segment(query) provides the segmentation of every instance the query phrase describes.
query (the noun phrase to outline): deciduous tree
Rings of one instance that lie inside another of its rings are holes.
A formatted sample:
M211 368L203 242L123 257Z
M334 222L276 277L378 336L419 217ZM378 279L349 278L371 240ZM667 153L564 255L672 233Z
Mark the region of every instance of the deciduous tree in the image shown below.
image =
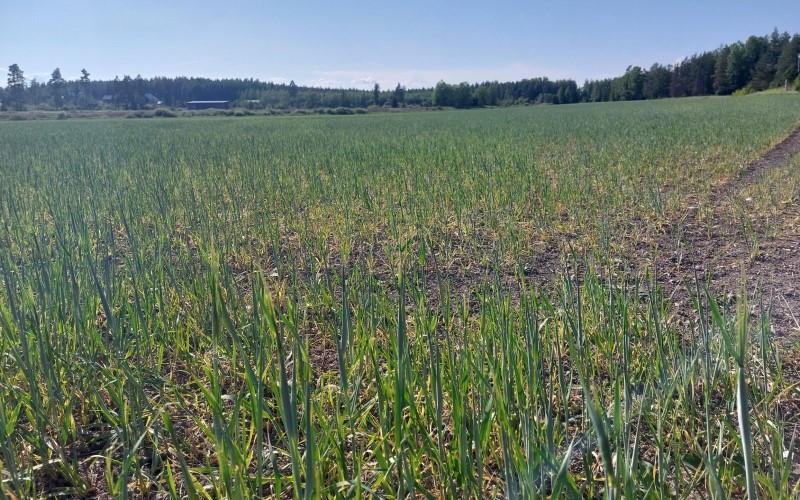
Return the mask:
M454 96L455 92L453 87L443 81L439 81L434 89L432 99L435 106L453 106L455 101Z
M740 42L731 46L727 62L727 72L728 82L730 86L730 90L737 90L745 86L748 82L750 72L744 52L744 48Z
M462 82L456 87L455 94L455 106L459 108L468 108L473 106L472 90L468 82Z

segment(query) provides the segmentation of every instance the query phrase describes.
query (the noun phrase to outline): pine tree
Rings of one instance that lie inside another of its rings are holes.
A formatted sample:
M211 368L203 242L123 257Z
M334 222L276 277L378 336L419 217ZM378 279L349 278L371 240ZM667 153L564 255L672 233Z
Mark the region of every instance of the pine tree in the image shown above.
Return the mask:
M789 40L784 43L776 64L775 81L776 86L782 86L787 81L791 83L798 75L797 68L798 54L800 54L800 34L796 34Z
M7 82L7 89L10 100L13 104L15 110L19 111L23 110L25 86L25 80L24 73L16 63L9 66Z
M769 61L769 57L768 53L764 53L759 59L754 68L752 73L751 86L753 90L759 91L766 90L769 86L774 76L774 69L772 65Z
M403 104L405 100L405 88L398 83L392 95L392 99L391 103L394 108L398 107L398 106Z
M64 96L63 95L66 84L65 80L62 76L59 68L58 67L51 73L51 78L48 82L48 87L51 93L53 99L53 103L56 108L62 108Z
M90 85L91 81L90 78L90 74L85 68L81 70L81 76L79 81L80 89L80 94L81 98L78 106L84 107L84 108L88 106L90 95L89 97Z
M713 85L714 93L717 95L725 95L729 94L731 90L727 71L728 63L728 59L730 52L730 47L726 46L725 47L718 49L715 61Z

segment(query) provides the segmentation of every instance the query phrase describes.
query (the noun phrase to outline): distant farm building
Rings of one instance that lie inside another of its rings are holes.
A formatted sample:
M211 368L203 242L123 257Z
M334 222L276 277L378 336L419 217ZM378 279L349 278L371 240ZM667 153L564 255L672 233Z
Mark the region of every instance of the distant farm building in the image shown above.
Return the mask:
M104 95L101 100L104 104L112 104L114 100L114 96L112 95Z
M155 96L151 93L146 93L145 92L144 97L146 104L154 105L161 104L161 101Z
M230 101L224 100L207 100L203 101L197 100L195 101L189 101L185 103L186 107L189 109L228 109L230 106Z

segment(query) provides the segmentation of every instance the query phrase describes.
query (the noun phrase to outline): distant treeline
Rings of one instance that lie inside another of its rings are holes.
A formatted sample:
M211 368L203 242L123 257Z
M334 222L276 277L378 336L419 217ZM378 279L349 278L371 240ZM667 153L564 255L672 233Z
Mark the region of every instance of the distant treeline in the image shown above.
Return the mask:
M785 32L781 34L776 30L769 36L751 36L746 41L723 46L715 50L694 55L674 65L653 64L648 70L635 66L629 67L624 75L614 78L585 82L581 90L582 100L591 102L604 101L653 99L672 97L719 95L729 95L735 92L746 93L774 88L782 88L787 83L793 87L800 85L798 70L800 51L800 35L791 36Z
M694 55L674 65L653 64L649 69L631 65L622 76L602 80L586 81L580 88L574 80L552 81L544 77L504 83L495 82L449 84L441 81L433 88L407 89L399 84L393 89L381 89L377 83L372 90L319 88L261 81L254 79L215 79L184 77L163 77L147 78L126 76L112 80L92 80L88 71L83 69L81 78L73 81L65 80L57 67L48 81L27 80L18 64L10 65L6 89L0 88L1 109L96 109L100 108L137 109L159 107L183 107L189 101L223 100L237 107L257 109L292 109L436 106L463 108L547 103L554 104L714 95L728 95L735 92L746 93L790 84L794 87L800 85L798 75L800 35L781 34L776 29L770 36L750 36L746 41L720 47L715 50Z

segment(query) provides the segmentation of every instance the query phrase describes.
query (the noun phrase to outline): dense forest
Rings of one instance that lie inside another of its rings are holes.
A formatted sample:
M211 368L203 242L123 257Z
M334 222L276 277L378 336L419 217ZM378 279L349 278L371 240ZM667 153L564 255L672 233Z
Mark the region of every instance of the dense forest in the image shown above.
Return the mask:
M393 89L381 89L377 83L372 90L318 88L259 81L255 79L215 79L184 77L160 77L148 78L125 76L110 81L92 80L89 72L84 68L79 79L66 81L57 67L48 81L26 80L23 69L15 63L8 68L7 87L0 89L0 110L49 109L136 109L160 107L182 108L188 101L207 100L229 101L233 106L256 109L294 109L435 106L462 108L546 103L555 104L733 94L790 86L800 89L800 34L779 33L777 29L769 36L750 36L745 42L738 42L691 56L674 65L653 64L649 69L631 65L620 77L585 82L580 88L574 80L552 81L545 77L517 81L449 84L442 81L433 88L407 89L399 84Z
M735 92L746 93L787 86L796 87L800 84L798 80L798 67L800 63L800 35L791 36L787 33L780 34L776 29L770 36L751 36L745 41L719 47L715 50L694 55L674 65L653 64L648 70L637 66L629 67L621 77L585 82L581 90L582 100L591 102L602 101L654 99L659 98L716 95L728 95Z

